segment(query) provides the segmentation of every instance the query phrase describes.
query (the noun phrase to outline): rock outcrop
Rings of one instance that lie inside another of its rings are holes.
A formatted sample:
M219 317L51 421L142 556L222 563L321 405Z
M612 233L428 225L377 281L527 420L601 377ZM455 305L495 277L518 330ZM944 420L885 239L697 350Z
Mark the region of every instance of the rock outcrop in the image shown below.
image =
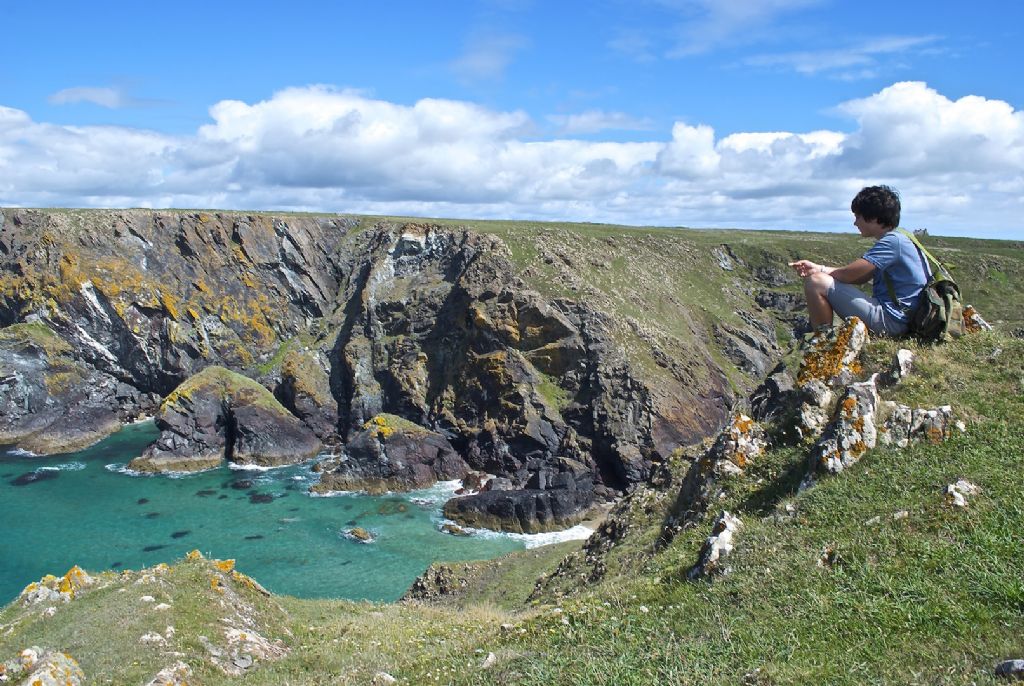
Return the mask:
M234 463L273 466L300 462L316 456L322 446L313 433L278 402L269 391L252 380L219 367L209 367L182 384L165 399L155 420L162 434L142 455L129 463L129 469L143 472L196 471L218 466L225 459Z
M468 230L421 224L370 223L343 217L275 217L243 213L10 210L0 228L0 325L33 322L52 331L90 395L84 402L49 392L55 410L49 414L38 386L23 381L56 360L49 352L19 372L0 355L0 401L12 409L2 419L0 440L41 447L49 440L40 430L54 413L81 417L82 437L56 436L53 448L81 448L132 417L154 413L158 401L209 368L220 367L260 382L285 409L212 391L160 405L161 438L132 468L147 470L199 470L227 459L262 464L290 462L312 453L314 442L289 425L288 415L347 460L325 465L325 478L367 476L397 488L425 483L427 476L373 471L381 461L361 433L366 422L382 414L395 415L437 435L438 456L445 440L467 467L507 479L508 490L463 501L453 512L476 521L519 511L506 525L527 529L575 519L594 501L611 499L647 480L657 460L718 430L729 415L737 380L760 374L779 356L770 319L758 314L749 294L728 322L710 325L700 317L683 318L686 331L665 332L635 318L612 319L582 298L553 300L529 289L514 267L503 241ZM539 250L563 266L572 291L583 287L567 246L537 242ZM733 274L749 268L724 245L721 250ZM445 456L431 479L459 472ZM681 259L702 260L689 246L679 247ZM623 325L634 348L628 354L622 345ZM637 367L636 357L653 361L654 371ZM738 367L727 374L721 358Z
M470 469L445 437L394 415L380 414L367 421L363 429L346 444L344 460L328 460L321 464L323 472L320 482L312 488L321 493L335 491L365 491L371 493L414 490L429 487L437 481L463 479Z

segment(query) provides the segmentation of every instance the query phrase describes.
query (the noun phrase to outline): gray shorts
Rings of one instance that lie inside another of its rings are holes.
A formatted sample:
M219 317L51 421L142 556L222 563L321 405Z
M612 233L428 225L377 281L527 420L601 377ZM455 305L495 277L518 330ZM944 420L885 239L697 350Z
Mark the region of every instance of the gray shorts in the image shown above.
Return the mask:
M866 296L863 291L851 284L842 283L833 280L833 284L825 294L835 313L843 318L855 315L863 321L870 331L891 336L898 336L906 333L908 327L906 323L898 321L889 314L876 299Z

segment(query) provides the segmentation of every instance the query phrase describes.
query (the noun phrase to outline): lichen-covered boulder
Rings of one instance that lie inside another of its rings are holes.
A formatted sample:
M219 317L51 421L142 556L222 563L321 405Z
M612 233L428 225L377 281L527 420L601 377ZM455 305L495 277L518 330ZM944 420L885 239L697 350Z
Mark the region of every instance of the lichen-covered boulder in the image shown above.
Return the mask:
M810 452L811 471L837 474L856 462L868 450L875 447L877 440L877 428L875 422L875 414L878 401L877 391L874 378L868 381L849 385L845 394L840 401L834 418Z
M451 480L464 478L469 471L468 465L455 451L444 436L391 414L378 414L366 422L363 429L346 445L344 459L325 463L320 483L313 486L314 492L345 491L364 491L372 493L414 490L428 487L440 480Z
M952 407L947 405L936 408L913 408L893 402L885 402L880 405L880 418L879 439L882 444L905 447L913 440L926 440L932 443L939 443L948 438L954 426Z
M315 435L277 401L271 393L253 380L220 367L209 367L182 384L164 400L155 421L162 434L142 455L129 463L129 468L145 472L196 471L217 467L225 458L235 463L268 466L301 462L315 456L323 446Z
M32 646L21 651L16 658L0 663L0 681L9 682L22 686L80 686L85 683L85 674L73 657L62 652Z
M868 340L867 327L856 317L849 317L837 328L820 333L811 339L809 348L802 359L797 379L800 396L796 425L796 433L806 439L813 439L820 435L827 425L834 410L833 403L836 397L835 391L850 383L860 371L859 354Z

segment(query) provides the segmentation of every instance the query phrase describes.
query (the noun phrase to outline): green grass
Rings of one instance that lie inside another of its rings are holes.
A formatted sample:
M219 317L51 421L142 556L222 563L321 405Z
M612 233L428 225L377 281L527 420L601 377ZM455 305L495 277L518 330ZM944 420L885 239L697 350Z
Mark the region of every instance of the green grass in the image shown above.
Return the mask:
M710 582L690 582L685 577L710 526L710 517L681 533L664 549L655 544L687 461L677 462L674 488L636 491L612 513L627 533L602 551L577 550L579 543L519 553L492 562L451 565L467 582L464 592L439 603L376 604L266 597L235 587L257 630L286 644L292 652L279 662L266 662L236 682L250 684L368 683L379 670L410 684L615 684L994 683L993 668L1000 660L1024 654L1024 548L1019 543L1024 520L1019 478L1024 460L1024 340L979 333L946 346L917 348L916 373L885 396L914 405L931 406L951 402L959 416L968 418L968 432L941 444L874 449L852 468L801 493L796 490L807 463L801 447L776 448L758 460L743 478L729 480L716 507L738 513L745 523L730 561L733 573ZM83 594L46 620L13 604L0 613L0 658L31 644L57 646L78 658L93 683L142 683L164 665L159 655L138 647L137 635L174 623L177 643L204 684L237 683L208 665L197 636L215 636L224 614L209 586L209 562L176 564L154 593L173 605L172 615L155 623L135 610L141 589L129 580ZM964 477L982 488L965 510L944 505L942 487ZM864 357L866 371L882 369L898 346L893 341L877 341ZM530 600L536 581L560 566L561 572ZM481 667L488 653L495 653L495 665ZM607 572L591 576L597 559Z

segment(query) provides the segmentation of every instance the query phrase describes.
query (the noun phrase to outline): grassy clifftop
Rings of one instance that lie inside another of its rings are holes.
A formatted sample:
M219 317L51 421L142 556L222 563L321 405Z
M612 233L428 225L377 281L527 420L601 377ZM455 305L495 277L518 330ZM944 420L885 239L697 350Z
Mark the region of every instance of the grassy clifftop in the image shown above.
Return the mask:
M452 565L453 577L467 579L439 602L382 605L273 597L209 561L188 560L164 570L105 577L69 602L23 606L18 601L0 612L0 660L34 644L73 654L92 683L142 683L180 658L189 665L196 682L263 684L371 683L383 671L404 683L631 684L670 683L778 684L787 683L997 683L993 667L1003 659L1024 656L1024 555L1019 536L1024 520L1019 484L1024 462L1024 341L994 333L972 335L947 346L918 348L914 373L883 396L915 406L951 404L968 429L945 443L874 449L854 466L806 491L797 491L806 466L806 452L798 447L775 448L751 465L745 477L727 481L723 498L714 507L736 513L744 520L729 561L732 572L711 582L685 579L710 528L711 517L680 533L667 548L654 545L677 489L640 489L620 504L614 544L572 553L573 546L526 552L474 566ZM965 478L981 488L965 508L950 507L943 495L944 486ZM898 345L875 340L863 355L865 373L885 367ZM241 677L228 676L216 663L237 654L244 667ZM538 574L548 580L530 600ZM684 460L670 477L677 485Z

